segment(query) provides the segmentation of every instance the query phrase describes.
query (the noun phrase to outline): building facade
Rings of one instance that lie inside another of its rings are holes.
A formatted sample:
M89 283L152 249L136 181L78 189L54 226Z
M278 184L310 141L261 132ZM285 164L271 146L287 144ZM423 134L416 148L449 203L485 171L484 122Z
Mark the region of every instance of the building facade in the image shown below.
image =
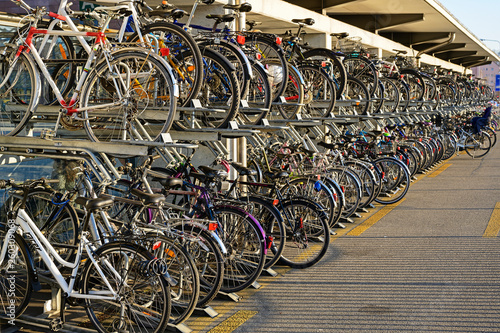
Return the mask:
M490 64L476 67L472 68L473 74L476 78L478 78L486 80L487 85L491 87L495 93L495 96L499 96L500 91L495 91L496 77L496 75L500 75L500 63L496 62L493 62Z

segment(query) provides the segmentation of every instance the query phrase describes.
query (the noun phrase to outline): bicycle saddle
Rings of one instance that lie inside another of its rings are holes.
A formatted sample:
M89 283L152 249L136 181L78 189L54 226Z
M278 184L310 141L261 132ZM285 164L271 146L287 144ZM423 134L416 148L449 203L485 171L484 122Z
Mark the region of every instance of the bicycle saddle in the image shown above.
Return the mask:
M160 194L152 194L144 192L138 189L133 189L132 188L131 193L139 198L143 203L147 205L150 204L157 204L163 201L165 201L165 199L164 195Z
M252 6L250 3L246 2L243 3L238 5L232 5L228 4L223 6L224 9L230 9L241 12L249 12L252 10Z
M245 167L244 166L240 164L235 162L232 162L230 163L239 174L243 176L246 175L252 176L257 175L257 171L256 170Z
M342 39L348 37L349 35L350 34L346 32L343 32L339 33L331 33L330 36L335 37L338 39Z
M253 20L248 20L247 22L246 20L246 24L250 27L250 30L253 30L254 27L262 24L262 22L260 22Z
M270 178L272 179L276 179L285 178L289 177L289 173L284 171L271 172L267 171L265 172L265 176Z
M292 19L292 21L293 23L309 25L310 26L315 24L315 23L314 19L310 18L307 18L303 19Z
M393 51L397 52L399 54L407 54L407 51L403 50L393 49Z
M327 149L335 150L339 148L339 145L337 144L328 143L324 142L319 142L318 145Z
M89 198L82 197L78 197L75 201L75 203L85 206L86 210L91 211L101 209L108 208L112 206L114 202L113 198L102 197L93 199Z
M221 178L225 179L228 175L228 174L226 171L218 169L211 168L207 166L200 166L199 168L205 175L207 177L210 179Z
M210 5L214 3L215 0L202 0L202 4L203 3L207 5Z
M215 19L218 23L225 22L231 22L235 19L234 14L218 15L214 14L210 14L205 17L208 19Z
M190 14L184 10L177 8L172 8L170 9L156 9L152 11L148 12L149 16L159 16L165 18L171 17L175 19L179 19L186 15Z

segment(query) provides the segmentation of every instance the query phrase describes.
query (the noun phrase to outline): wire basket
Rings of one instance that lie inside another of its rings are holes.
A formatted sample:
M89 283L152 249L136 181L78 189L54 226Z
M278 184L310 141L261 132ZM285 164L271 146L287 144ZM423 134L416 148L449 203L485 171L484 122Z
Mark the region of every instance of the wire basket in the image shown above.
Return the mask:
M344 52L359 52L361 51L363 47L361 42L362 38L358 37L354 36L356 37L351 37L340 39L338 41L338 45L341 51Z
M394 154L396 153L397 147L394 141L388 141L390 142L382 141L374 147L375 153L375 154L379 155Z

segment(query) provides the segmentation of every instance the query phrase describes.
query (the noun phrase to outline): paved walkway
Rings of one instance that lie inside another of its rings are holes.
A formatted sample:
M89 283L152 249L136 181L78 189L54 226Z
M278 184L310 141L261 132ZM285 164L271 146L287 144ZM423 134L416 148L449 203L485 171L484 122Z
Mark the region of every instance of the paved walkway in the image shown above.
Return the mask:
M306 270L293 270L279 267L280 277L265 277L258 280L265 285L260 289L241 292L243 299L238 303L218 300L213 307L222 314L214 320L203 318L189 321L190 327L201 331L229 332L236 327L235 332L434 332L500 332L500 243L497 237L500 218L493 215L500 210L500 205L494 207L500 200L500 149L496 147L482 160L473 160L465 154L449 160L433 173L421 177L411 187L406 199L395 207L385 208L387 214L367 229L363 223L373 223L381 213L366 221L374 212L366 214L353 225L348 225L332 243L328 254L320 264Z

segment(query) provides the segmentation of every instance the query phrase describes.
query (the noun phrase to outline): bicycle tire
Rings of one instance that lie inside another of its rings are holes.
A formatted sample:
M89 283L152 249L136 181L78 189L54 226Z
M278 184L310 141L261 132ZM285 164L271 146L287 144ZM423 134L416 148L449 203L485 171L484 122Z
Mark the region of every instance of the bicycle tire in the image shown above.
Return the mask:
M302 65L298 67L304 79L305 83L304 91L305 91L304 105L301 112L306 114L312 118L325 118L331 115L335 106L336 98L336 93L335 86L332 79L330 77L321 67L309 65Z
M79 219L76 211L72 205L68 202L57 203L56 192L51 189L34 188L29 191L25 205L25 211L35 224L58 252L62 259L69 261L72 256L75 252L78 242L79 228ZM46 266L38 255L34 255L34 259L38 269L47 270ZM10 197L18 200L13 205L13 209L17 211L21 204L22 198L18 197L15 194ZM63 265L56 264L60 269Z
M180 89L180 95L177 101L179 106L189 106L191 100L199 94L201 88L203 75L203 64L201 52L195 40L190 34L180 27L170 22L160 21L145 26L141 28L141 34L147 38L150 35L155 35L155 39L159 35L162 45L161 49L168 49L168 55L163 56L172 67L174 75L176 76ZM132 42L136 43L140 41L140 35L136 32L128 39Z
M244 196L237 199L245 204L245 210L257 219L261 225L266 235L266 241L268 248L266 255L266 261L264 265L264 270L272 267L279 259L283 251L286 241L286 231L282 216L277 208L268 199L252 196Z
M170 314L171 302L170 288L163 275L151 275L141 269L141 264L155 259L153 255L141 246L129 242L115 241L102 246L93 253L97 262L106 263L99 268L114 287L115 285L120 288L114 291L123 297L119 300L112 302L95 298L91 299L85 299L85 310L89 319L99 333L116 332L118 328L130 330L130 325L135 325L130 331L139 332L145 331L157 333L164 332L167 326ZM81 293L89 295L96 291L109 290L91 259L87 260L81 274ZM148 293L140 294L140 290L134 291L134 287L139 288L149 286ZM129 286L128 290L123 288L124 284ZM136 297L133 302L129 297ZM129 311L121 311L124 307ZM131 304L136 304L133 309ZM110 320L113 316L117 319ZM118 308L113 310L112 306ZM121 274L116 274L117 270ZM131 313L134 317L130 318Z
M35 35L32 42L39 53L44 63L49 74L55 79L54 73L60 72L62 65L64 69L63 75L57 75L61 80L54 80L60 91L63 97L66 97L74 85L76 77L77 67L73 61L77 60L75 49L72 41L69 36L43 35ZM41 84L42 90L40 103L44 105L58 105L60 101L57 99L47 81L41 75ZM12 37L9 41L10 44L21 46L25 39L19 36L26 36L33 25L31 22L18 29L18 35ZM39 47L38 42L46 38L48 38L48 45L57 43L58 47L54 48L53 44L52 49L45 47L42 51ZM37 24L37 29L49 29L50 22L42 21ZM64 30L56 24L51 30ZM63 65L60 60L69 60Z
M369 90L369 97L373 97L378 87L378 74L376 68L372 62L372 61L358 53L349 54L344 58L342 63L346 69L348 76L353 77L359 80L365 84ZM366 84L368 83L373 83L370 85Z
M314 48L303 53L304 58L310 60L323 60L325 57L327 61L326 67L331 66L332 78L335 84L336 94L336 99L340 99L346 87L348 74L347 73L345 67L335 52L331 50L323 48ZM331 65L328 63L331 62Z
M246 32L247 40L243 48L246 54L250 57L257 57L262 59L256 59L268 70L272 95L272 102L279 102L279 97L282 96L286 86L282 79L288 77L289 71L285 53L281 46L276 44L276 40L261 34L255 34L251 32Z
M107 62L101 63L95 69L90 72L82 90L81 105L88 108L83 111L84 117L84 127L90 140L95 142L106 141L125 141L132 140L159 141L161 134L169 130L174 120L176 108L176 91L170 70L164 60L145 50L134 48L126 48L112 53L112 58L109 62L114 73L109 73ZM98 107L101 103L110 105L110 100L118 104L114 107L108 107L101 111L92 110L93 106ZM117 76L122 78L118 87L114 78ZM125 98L119 98L123 93L132 95ZM149 86L153 91L145 91Z
M174 238L174 234L161 234L149 232L145 236L149 239L145 242L141 240L141 244L147 249L151 249L151 253L156 258L160 258L166 260L169 275L172 280L177 282L174 284L170 283L171 301L171 309L169 319L169 323L175 325L179 325L188 319L194 311L198 303L200 291L200 281L199 272L188 250L180 243L183 240Z
M252 64L252 75L249 86L248 93L246 97L247 102L250 109L240 108L239 111L239 118L243 124L247 124L258 125L266 118L270 110L272 101L272 95L271 88L268 77L268 73L260 63L254 60L250 60Z
M272 119L293 119L302 109L303 104L305 95L304 88L304 81L302 76L296 67L289 63L287 63L288 71L288 76L286 82L286 87L283 92L282 96L286 101L286 103L281 103L273 105L272 110L270 114Z
M224 258L218 243L214 238L213 233L206 230L188 221L178 224L173 224L169 221L170 225L183 233L195 237L195 241L185 241L183 245L187 249L197 266L200 277L200 295L198 299L197 307L203 307L209 304L217 295L222 285L224 270Z
M465 150L467 154L473 158L479 158L485 156L489 151L491 147L491 140L488 134L484 133L485 132L481 132L473 136L467 136L467 139L465 141ZM473 137L476 136L476 138Z
M370 94L367 88L364 83L357 79L353 77L348 77L346 87L343 96L344 99L351 100L359 100L359 103L357 103L348 107L341 107L345 110L344 113L349 114L354 114L365 115L368 111L371 105L370 100Z
M301 199L294 199L283 202L282 214L284 218L287 229L287 240L285 248L279 262L294 268L299 268L301 269L313 266L321 260L327 252L330 241L330 233L326 215L318 206L311 202ZM288 216L294 220L287 223ZM308 244L313 241L313 245Z
M410 184L410 175L406 166L395 158L389 157L383 157L378 159L377 159L372 162L375 166L377 170L382 176L382 191L375 201L382 204L393 204L402 200L408 191Z
M249 214L235 207L227 206L216 206L214 209L215 216L219 224L222 228L220 236L228 251L228 255L225 259L225 268L223 284L221 290L227 293L236 292L243 290L255 282L262 272L265 262L265 239L258 225L250 218ZM236 218L236 222L232 219Z
M216 44L213 40L205 38L198 42L198 45L203 48L209 48L217 52L226 59L234 66L236 75L240 88L240 99L245 100L249 91L249 86L252 75L252 69L250 61L240 47L229 41L223 40L219 40Z
M204 71L202 87L199 94L195 98L199 99L202 105L205 109L198 110L190 109L177 111L174 126L177 130L185 130L191 128L227 128L229 124L237 115L240 102L240 89L234 66L220 54L214 50L201 46L200 48L204 65ZM189 58L189 50L184 57Z
M6 225L0 223L0 243L3 244L6 242L14 242L14 245L20 250L13 252L18 255L15 257L10 257L11 254L7 253L0 268L5 274L0 274L0 324L4 324L8 322L13 323L26 309L29 304L33 290L32 282L32 276L30 264L31 256L28 246L22 236L16 233L11 240L6 240L7 234L7 230ZM10 283L14 280L14 286ZM12 314L12 304L14 310Z
M24 52L20 54L18 59L14 63L10 62L17 52L11 49L11 52L5 56L0 58L0 63L2 76L0 82L3 82L11 69L11 78L15 71L13 83L8 86L4 86L0 88L0 96L5 96L12 91L19 91L14 99L9 102L1 101L0 114L0 135L5 136L14 136L18 134L32 118L36 110L40 96L39 89L33 89L41 86L40 76L35 63L31 56ZM26 95L21 99L19 98L21 91L26 91Z

